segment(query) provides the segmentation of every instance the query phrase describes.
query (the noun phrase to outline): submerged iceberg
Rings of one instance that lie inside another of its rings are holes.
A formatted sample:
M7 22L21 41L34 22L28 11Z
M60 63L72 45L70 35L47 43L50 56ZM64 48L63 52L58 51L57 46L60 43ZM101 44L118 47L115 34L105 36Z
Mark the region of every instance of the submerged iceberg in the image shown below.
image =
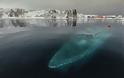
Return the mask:
M49 63L48 67L52 69L57 69L62 68L75 63L76 61L81 60L85 62L86 59L91 58L91 57L95 52L95 50L99 48L105 41L105 40L109 38L111 34L110 33L109 31L101 31L103 32L99 32L94 34L82 34L74 36L71 40L64 45L60 49L52 58Z

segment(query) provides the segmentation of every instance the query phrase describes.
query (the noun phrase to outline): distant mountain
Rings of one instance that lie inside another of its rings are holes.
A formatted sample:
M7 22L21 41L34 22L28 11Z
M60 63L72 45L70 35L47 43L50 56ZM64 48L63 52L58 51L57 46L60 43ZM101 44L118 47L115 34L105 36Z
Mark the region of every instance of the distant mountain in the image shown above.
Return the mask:
M17 8L11 9L12 8L3 9L5 8L0 8L0 18L6 18L13 17L17 17L32 18L47 18L45 19L49 18L48 19L52 18L53 20L53 18L60 19L64 19L70 17L81 17L82 14L77 13L77 10L75 9L70 10L66 10L62 11L53 9L47 10L29 10ZM73 13L76 12L75 14Z

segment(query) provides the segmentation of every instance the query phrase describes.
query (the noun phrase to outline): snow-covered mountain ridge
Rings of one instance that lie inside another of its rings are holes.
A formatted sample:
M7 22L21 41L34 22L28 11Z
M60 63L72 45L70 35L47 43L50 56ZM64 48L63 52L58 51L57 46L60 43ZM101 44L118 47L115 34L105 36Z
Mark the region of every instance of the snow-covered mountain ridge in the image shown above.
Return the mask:
M62 10L64 11L52 9L46 10L29 10L17 8L12 9L8 8L9 9L0 8L0 18L10 18L14 17L12 18L16 17L17 19L17 17L30 18L43 18L48 19L46 18L50 19L48 18L64 19L73 17L80 18L81 18L83 14L79 13L78 13L76 9L68 10Z

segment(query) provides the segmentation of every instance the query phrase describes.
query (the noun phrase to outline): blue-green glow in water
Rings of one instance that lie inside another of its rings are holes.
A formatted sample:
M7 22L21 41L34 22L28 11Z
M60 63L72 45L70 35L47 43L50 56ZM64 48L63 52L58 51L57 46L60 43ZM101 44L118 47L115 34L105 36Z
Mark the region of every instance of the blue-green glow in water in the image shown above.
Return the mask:
M101 32L99 32L95 34L82 34L74 36L71 40L64 45L53 57L50 61L48 66L49 68L58 69L62 67L62 68L70 64L74 63L79 60L81 59L83 62L83 59L90 58L91 58L90 55L92 55L96 52L94 51L99 48L105 41L107 39L110 37L110 32L108 31L104 31L104 30Z

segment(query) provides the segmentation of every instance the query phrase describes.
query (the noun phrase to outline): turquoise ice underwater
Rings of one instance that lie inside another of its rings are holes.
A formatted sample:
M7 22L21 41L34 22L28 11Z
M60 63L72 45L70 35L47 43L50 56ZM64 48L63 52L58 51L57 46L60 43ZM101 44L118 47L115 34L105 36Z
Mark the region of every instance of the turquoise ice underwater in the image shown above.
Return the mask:
M87 33L86 35L86 32L80 33L78 33L74 36L66 43L58 50L60 51L57 51L50 61L48 65L49 68L52 69L58 69L63 68L64 71L64 67L65 67L69 65L70 66L75 63L77 62L75 61L82 60L84 63L85 61L85 60L89 59L93 56L92 55L96 54L96 53L95 49L96 50L111 36L111 31L110 31L107 29L104 29L100 30L96 30L96 32L94 33ZM92 29L88 30L91 31L92 31Z

